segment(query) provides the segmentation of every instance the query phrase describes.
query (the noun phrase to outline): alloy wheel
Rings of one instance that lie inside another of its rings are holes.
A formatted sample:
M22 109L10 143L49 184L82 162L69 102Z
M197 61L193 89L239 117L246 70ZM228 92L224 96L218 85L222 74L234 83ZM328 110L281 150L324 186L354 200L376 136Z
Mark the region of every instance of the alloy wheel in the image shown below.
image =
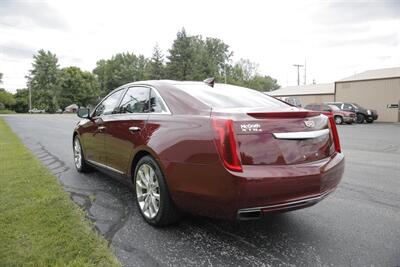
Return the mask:
M160 208L160 187L158 182L158 178L155 171L151 165L145 163L140 166L136 174L136 194L139 206L142 212L147 219L152 219L156 217Z
M74 161L77 169L80 169L82 165L82 155L81 146L78 138L75 138L74 143Z

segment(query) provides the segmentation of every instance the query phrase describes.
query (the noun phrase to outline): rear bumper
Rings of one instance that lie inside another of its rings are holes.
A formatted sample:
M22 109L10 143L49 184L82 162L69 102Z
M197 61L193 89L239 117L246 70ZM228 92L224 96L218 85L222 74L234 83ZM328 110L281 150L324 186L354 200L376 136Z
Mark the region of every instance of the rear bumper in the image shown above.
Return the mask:
M231 172L222 167L219 162L214 165L191 165L180 163L167 163L166 169L168 185L173 199L177 206L187 212L213 217L228 219L243 219L240 214L246 211L257 211L260 215L271 212L280 212L303 208L316 204L324 198L336 188L342 177L344 170L344 156L340 153L336 153L330 157L314 162L292 165L282 165L254 166L244 165L242 173Z
M336 187L319 195L313 197L309 197L302 199L297 200L284 203L270 205L258 207L239 209L237 213L237 220L244 220L255 219L260 217L266 213L275 212L281 212L304 208L309 207L316 204L322 200L326 197L336 189Z

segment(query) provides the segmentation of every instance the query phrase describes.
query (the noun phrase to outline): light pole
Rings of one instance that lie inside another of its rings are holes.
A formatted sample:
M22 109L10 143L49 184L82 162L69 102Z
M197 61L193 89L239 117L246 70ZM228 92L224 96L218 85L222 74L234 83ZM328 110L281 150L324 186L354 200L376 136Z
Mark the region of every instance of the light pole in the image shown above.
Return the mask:
M226 85L227 83L227 76L226 69L226 65L224 62L223 66L224 64L224 79Z
M224 81L226 85L227 83L227 78L226 67L226 63L221 61L217 61L217 63L222 64L223 64L224 72Z
M28 86L29 90L29 111L32 110L32 99L31 92L31 88L32 87Z
M297 64L293 64L293 66L297 67L297 84L299 87L300 83L300 78L299 71L300 67L303 67L304 65Z

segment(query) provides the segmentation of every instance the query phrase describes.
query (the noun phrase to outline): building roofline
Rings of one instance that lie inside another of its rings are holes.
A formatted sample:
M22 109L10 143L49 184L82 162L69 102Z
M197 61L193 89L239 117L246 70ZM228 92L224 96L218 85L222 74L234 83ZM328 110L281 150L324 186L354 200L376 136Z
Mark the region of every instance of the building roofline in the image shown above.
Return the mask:
M392 77L388 77L376 78L362 79L346 80L341 80L333 82L336 84L337 83L357 82L366 81L379 80L396 79L400 78L400 76L396 76Z
M306 96L321 95L334 95L334 92L330 93L315 93L303 94L299 94L293 95L295 94L287 95L269 95L267 92L267 95L275 97L289 97L302 96Z

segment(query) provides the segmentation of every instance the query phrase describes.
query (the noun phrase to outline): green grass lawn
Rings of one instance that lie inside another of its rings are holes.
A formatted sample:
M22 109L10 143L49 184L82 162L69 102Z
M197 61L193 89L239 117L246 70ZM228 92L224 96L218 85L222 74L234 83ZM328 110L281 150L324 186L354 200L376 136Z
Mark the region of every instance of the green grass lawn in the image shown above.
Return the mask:
M0 114L14 114L17 112L10 110L0 109Z
M21 142L0 117L0 266L120 266L106 242L93 228L90 222L85 219L84 212L72 202L57 180L31 153Z

